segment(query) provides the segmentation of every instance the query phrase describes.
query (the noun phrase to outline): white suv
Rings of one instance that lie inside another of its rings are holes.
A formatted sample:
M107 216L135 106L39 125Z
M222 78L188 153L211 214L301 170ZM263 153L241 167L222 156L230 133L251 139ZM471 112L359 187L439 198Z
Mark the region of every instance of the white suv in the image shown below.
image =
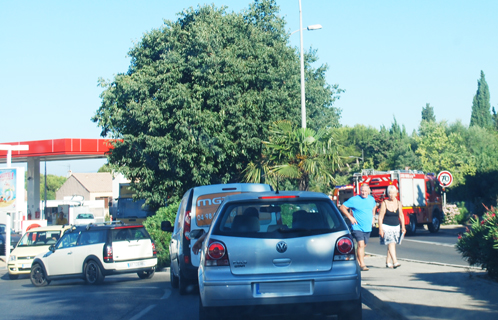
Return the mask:
M67 230L55 245L50 246L50 252L38 255L33 262L30 275L31 281L37 287L46 286L53 280L71 278L81 278L90 284L97 284L103 282L104 276L123 273L137 273L140 278L145 279L153 277L157 263L155 244L143 225L100 224L96 225L92 225L73 227Z

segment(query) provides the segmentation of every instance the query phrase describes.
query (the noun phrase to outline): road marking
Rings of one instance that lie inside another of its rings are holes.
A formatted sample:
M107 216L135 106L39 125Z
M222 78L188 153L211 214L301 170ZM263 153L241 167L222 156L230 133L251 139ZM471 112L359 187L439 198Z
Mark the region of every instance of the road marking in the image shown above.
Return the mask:
M150 305L150 306L146 308L134 316L135 317L130 318L130 320L137 320L139 319L146 314L156 306L157 305Z
M169 298L169 295L170 297L172 291L168 289L166 289L165 292L165 294L159 299L162 300Z
M416 240L406 239L406 237L403 241L413 242L429 244L441 246L450 247L455 247L455 245L439 243L437 242L426 241Z

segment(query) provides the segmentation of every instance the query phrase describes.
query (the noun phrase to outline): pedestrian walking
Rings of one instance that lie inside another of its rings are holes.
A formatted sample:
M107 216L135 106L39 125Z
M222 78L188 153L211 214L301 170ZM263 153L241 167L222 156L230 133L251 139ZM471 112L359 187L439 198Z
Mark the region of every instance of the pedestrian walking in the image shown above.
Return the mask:
M384 200L381 204L378 221L379 225L379 229L380 245L387 245L386 268L396 268L400 266L400 264L397 260L396 251L396 244L400 242L401 237L406 233L403 211L401 202L397 199L398 191L396 187L390 184L387 189L388 199Z
M360 195L352 197L346 201L341 205L340 210L350 221L352 226L352 233L357 243L357 257L359 265L362 271L367 271L369 270L364 261L365 249L369 239L376 211L376 203L374 198L370 194L371 190L367 183L360 186Z

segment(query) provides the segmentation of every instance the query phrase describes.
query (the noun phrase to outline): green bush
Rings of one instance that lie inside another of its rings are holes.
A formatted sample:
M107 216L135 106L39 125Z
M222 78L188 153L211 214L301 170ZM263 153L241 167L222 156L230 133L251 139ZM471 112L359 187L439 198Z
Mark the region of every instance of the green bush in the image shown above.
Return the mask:
M157 252L158 262L158 268L169 267L170 263L169 246L171 238L171 232L165 232L161 230L161 221L170 221L173 225L175 220L177 211L179 206L179 202L159 209L154 216L150 216L143 224L151 236L155 244Z
M470 217L470 213L466 207L465 202L461 201L463 202L457 202L456 204L459 210L459 213L455 218L457 224L466 224Z
M498 211L492 207L488 212L483 215L480 220L478 216L474 216L470 219L471 225L471 229L467 228L466 232L462 235L459 235L459 239L456 245L457 249L470 264L480 266L487 271L489 276L498 281Z

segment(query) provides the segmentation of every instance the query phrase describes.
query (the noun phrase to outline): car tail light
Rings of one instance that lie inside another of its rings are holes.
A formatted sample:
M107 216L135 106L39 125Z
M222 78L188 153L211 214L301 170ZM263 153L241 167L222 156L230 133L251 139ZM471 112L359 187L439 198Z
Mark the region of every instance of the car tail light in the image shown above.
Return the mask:
M157 254L157 252L156 247L154 242L153 241L151 242L153 254L154 258Z
M191 219L190 215L191 211L186 211L184 221L184 235L187 240L190 240L191 221Z
M108 245L105 245L103 250L104 250L103 254L104 260L104 262L113 262L113 254L112 245L106 244Z
M205 266L228 266L229 263L228 255L225 244L219 241L210 240L207 250L205 260Z
M336 243L334 255L334 261L346 261L355 260L355 253L353 241L350 237L346 236L339 238Z

